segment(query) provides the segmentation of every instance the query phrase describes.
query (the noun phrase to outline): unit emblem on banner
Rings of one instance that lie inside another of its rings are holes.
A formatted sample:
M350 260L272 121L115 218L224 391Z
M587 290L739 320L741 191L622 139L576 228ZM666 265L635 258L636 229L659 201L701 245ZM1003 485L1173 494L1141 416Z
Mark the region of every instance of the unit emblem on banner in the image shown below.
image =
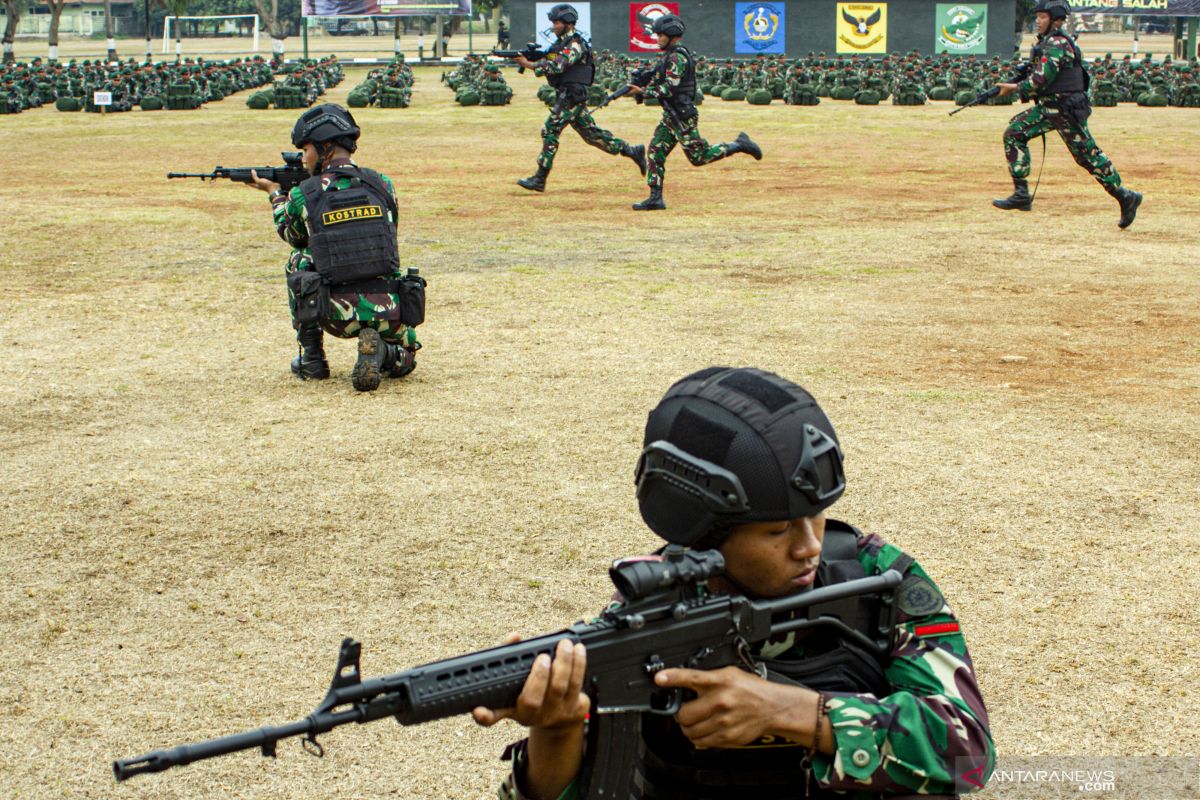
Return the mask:
M652 29L653 25L658 18L668 14L679 15L679 2L630 3L630 50L637 52L655 52L659 51L657 38Z
M838 17L838 35L837 52L842 53L881 53L886 52L887 20L886 15L887 3L849 3L837 3Z
M947 52L963 54L986 53L987 12L987 4L937 4L936 10L938 23L935 46L935 53Z
M750 2L740 2L735 4L735 16L734 35L737 53L784 53L785 26L785 7L784 3Z

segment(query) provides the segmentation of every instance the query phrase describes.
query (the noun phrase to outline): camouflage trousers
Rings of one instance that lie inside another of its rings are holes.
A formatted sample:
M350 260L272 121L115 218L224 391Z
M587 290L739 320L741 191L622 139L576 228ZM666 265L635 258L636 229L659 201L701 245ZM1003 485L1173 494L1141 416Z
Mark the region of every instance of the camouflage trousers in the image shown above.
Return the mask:
M537 160L537 166L550 171L559 146L560 134L569 124L586 143L613 155L620 154L627 144L608 131L598 127L585 103L569 107L555 105L546 120L541 131L543 145Z
M399 322L399 298L396 294L385 292L330 292L330 317L321 322L299 323L295 320L296 308L296 299L289 286L288 299L293 328L298 332L302 329L323 328L326 333L338 338L356 338L362 328L375 328L385 342L398 345L414 351L420 348L414 328ZM294 252L286 267L286 275L300 270L313 268L311 260L303 250ZM391 277L398 279L403 276L397 274Z
M1030 175L1031 165L1028 144L1030 140L1054 130L1060 135L1075 161L1108 190L1114 190L1121 186L1121 178L1109 159L1096 143L1089 132L1086 122L1078 123L1055 110L1038 105L1013 117L1004 133L1003 140L1010 173L1013 178L1025 179Z
M729 147L727 143L711 145L698 132L698 114L678 125L665 111L652 136L647 152L647 183L652 188L662 189L665 170L665 161L678 142L682 146L685 154L692 166L699 166L717 161L728 155Z

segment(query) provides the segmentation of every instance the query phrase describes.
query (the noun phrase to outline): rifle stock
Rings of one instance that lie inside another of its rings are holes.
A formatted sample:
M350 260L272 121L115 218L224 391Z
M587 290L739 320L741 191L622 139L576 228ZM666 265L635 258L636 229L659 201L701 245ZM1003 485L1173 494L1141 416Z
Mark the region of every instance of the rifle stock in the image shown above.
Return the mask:
M302 736L305 749L319 756L324 752L316 737L342 725L395 717L401 725L413 725L468 713L477 706L501 708L514 706L535 659L542 652L552 656L560 639L584 643L588 650L585 689L593 699L594 719L588 735L612 757L601 772L585 774L586 798L615 798L614 787L625 786L633 769L613 768L637 754L628 734L638 731L641 713L675 715L684 700L680 690L660 690L653 681L654 673L669 668L713 669L746 662L747 648L780 632L828 624L856 636L877 652L886 651L886 642L873 641L853 630L859 595L888 595L903 579L895 570L774 600L751 600L744 597L707 594L703 582L725 569L718 551L689 551L669 546L663 560L616 563L610 573L628 602L591 622L580 622L557 632L432 663L365 681L360 674L361 644L347 637L342 643L332 683L323 701L305 719L111 762L116 781L239 751L256 749L274 758L278 741ZM786 622L774 619L788 612Z

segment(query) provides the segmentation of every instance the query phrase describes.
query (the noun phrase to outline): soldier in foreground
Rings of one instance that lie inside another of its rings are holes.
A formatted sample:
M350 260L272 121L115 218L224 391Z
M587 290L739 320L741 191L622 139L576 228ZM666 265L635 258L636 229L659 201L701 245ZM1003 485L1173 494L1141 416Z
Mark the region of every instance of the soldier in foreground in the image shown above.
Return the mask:
M560 135L567 125L571 126L587 144L611 154L629 157L645 175L645 148L641 145L634 146L597 126L587 106L588 88L593 83L595 68L590 44L574 29L579 15L572 5L558 4L547 13L557 39L548 50L544 59L534 62L522 55L513 59L520 67L531 69L539 76L544 76L557 93L556 101L542 128L542 149L537 159L536 174L517 181L518 185L532 191L543 192L558 149Z
M906 575L893 596L860 598L855 632L816 628L794 632L746 654L746 665L715 670L665 669L654 675L657 686L693 693L673 718L644 713L635 781L646 796L674 800L772 800L896 794L950 795L984 786L993 768L994 752L985 708L959 624L936 585L914 560L894 546L824 514L845 489L841 449L828 418L804 388L760 370L713 367L690 375L673 385L648 418L636 475L638 506L647 525L667 542L696 549L717 548L725 558L725 575L709 579L709 589L756 599L784 597L893 569ZM513 770L498 793L502 800L569 800L578 797L581 773L610 766L587 761L589 701L583 682L588 655L583 645L560 641L554 659L538 657L514 708L473 710L475 720L486 727L508 717L529 728L529 737L510 748ZM882 634L887 645L878 653L869 645Z
M993 205L1004 210L1031 211L1032 200L1027 181L1030 171L1029 140L1056 130L1066 144L1075 162L1088 171L1120 205L1119 227L1125 229L1133 222L1143 198L1141 194L1123 187L1120 175L1090 134L1087 124L1092 109L1087 95L1089 79L1078 44L1061 29L1070 10L1067 0L1038 0L1034 10L1039 37L1030 56L1032 69L1028 78L1019 83L1003 83L999 85L1001 98L1018 91L1022 98L1036 100L1035 106L1014 116L1004 134L1005 152L1015 190L1008 198L992 200Z
M286 266L289 302L301 352L291 362L291 372L303 379L326 379L331 374L323 348L323 331L339 338L358 338L358 357L352 372L352 385L359 391L375 391L384 375L400 378L415 369L415 351L420 348L414 329L424 316L424 280L400 272L396 235L398 220L394 188L390 178L355 164L351 158L361 132L350 113L338 105L324 104L307 111L297 120L292 133L293 146L303 150L303 164L312 177L285 194L279 184L254 175L253 187L269 194L278 233L294 249Z

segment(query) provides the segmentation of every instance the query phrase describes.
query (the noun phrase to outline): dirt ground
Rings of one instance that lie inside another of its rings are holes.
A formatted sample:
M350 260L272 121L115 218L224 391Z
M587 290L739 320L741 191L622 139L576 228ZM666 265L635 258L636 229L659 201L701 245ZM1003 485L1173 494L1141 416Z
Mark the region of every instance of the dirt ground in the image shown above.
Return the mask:
M543 115L532 78L510 74L518 94L511 108L459 108L432 70L421 70L412 109L356 111L364 133L358 159L393 176L402 196L401 256L429 279L429 306L416 373L365 395L350 388L353 342L327 341L333 379L301 384L286 368L295 351L281 274L288 248L275 237L266 196L241 186L165 181L166 171L279 162L296 112L248 110L239 95L196 111L94 116L43 109L4 119L0 134L9 179L0 184L0 268L10 301L0 325L0 569L0 796L15 798L489 798L506 768L497 758L517 729L481 730L464 717L402 730L388 721L329 734L323 761L285 742L275 762L249 752L115 785L112 759L305 716L324 694L343 635L364 641L364 674L382 674L494 644L508 631L548 632L597 611L609 593L608 560L657 546L637 515L631 479L646 413L675 378L710 364L758 365L798 380L816 395L837 425L847 455L848 493L830 512L909 549L938 581L963 622L1002 756L1197 755L1198 574L1187 562L1200 522L1200 291L1196 137L1200 111L1127 107L1097 110L1091 128L1129 183L1147 196L1135 226L1117 230L1118 207L1051 139L1033 213L1000 213L988 201L1010 190L999 140L1012 108L978 108L947 118L948 105L868 108L828 101L812 108L705 102L700 127L715 142L749 130L767 154L694 169L676 152L667 165L666 212L639 216L628 208L646 193L633 165L587 147L568 130L545 195L526 194L513 181L532 171ZM656 114L624 100L597 115L616 134L648 140ZM360 69L326 96L340 102L363 75Z

